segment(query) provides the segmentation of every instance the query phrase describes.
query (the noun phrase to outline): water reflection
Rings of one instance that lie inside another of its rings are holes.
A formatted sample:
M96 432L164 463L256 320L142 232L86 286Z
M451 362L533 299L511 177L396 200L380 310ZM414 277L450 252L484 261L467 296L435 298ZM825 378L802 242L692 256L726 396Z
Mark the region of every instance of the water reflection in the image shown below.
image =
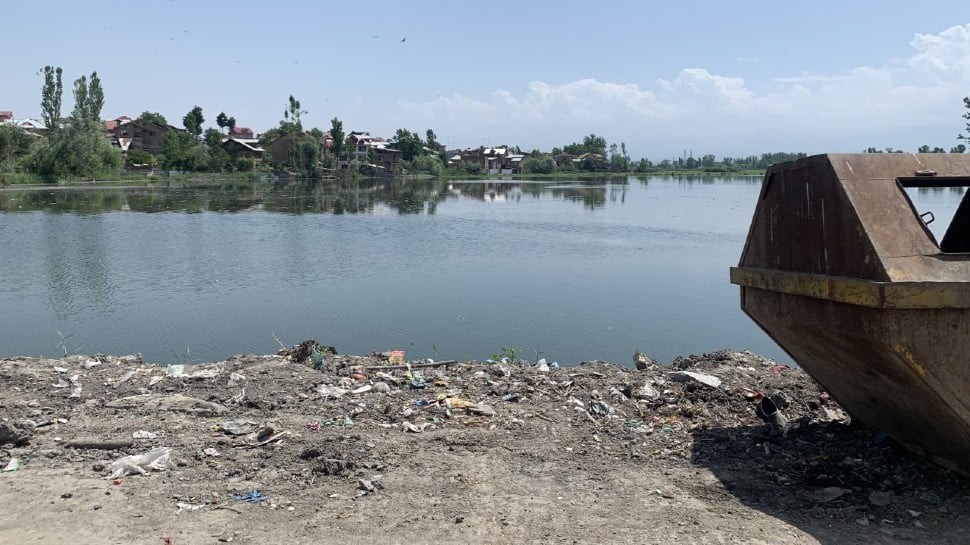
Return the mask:
M748 348L777 357L781 355L760 330L739 312L736 287L727 282L726 270L737 262L760 186L757 179L643 178L591 180L363 180L284 185L235 183L204 187L170 185L0 190L0 292L0 324L7 354L57 354L59 331L86 350L108 353L142 352L151 361L172 361L190 347L194 359L216 359L243 352L275 351L274 332L291 344L314 337L354 354L398 346L414 357L484 358L505 346L540 350L563 363L595 358L626 362L636 347L665 362L680 354L727 347Z
M132 187L97 187L33 189L0 191L0 212L48 211L58 213L95 214L114 211L150 213L169 212L198 213L207 211L234 212L264 211L297 214L317 213L340 214L364 214L387 209L403 214L435 214L439 204L453 198L469 198L491 203L518 202L525 198L537 199L544 196L566 201L581 203L589 210L601 209L608 203L625 203L629 182L647 184L646 180L632 177L601 180L539 182L512 180L457 181L453 180L327 180L312 184L275 185L239 183L200 188L175 184ZM686 183L706 183L702 177Z

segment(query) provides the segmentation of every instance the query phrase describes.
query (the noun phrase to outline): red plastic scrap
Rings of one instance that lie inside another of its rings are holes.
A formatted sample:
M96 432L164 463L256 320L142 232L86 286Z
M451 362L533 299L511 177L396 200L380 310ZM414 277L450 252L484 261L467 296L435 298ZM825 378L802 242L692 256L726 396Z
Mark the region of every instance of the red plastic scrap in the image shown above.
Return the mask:
M779 375L783 371L787 369L792 369L788 366L789 365L779 364L770 368L770 372L775 375Z

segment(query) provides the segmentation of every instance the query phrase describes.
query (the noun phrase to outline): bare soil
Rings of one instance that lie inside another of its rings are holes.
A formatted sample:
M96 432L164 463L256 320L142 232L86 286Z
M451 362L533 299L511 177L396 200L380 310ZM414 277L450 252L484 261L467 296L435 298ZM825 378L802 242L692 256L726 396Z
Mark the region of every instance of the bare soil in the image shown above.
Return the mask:
M306 344L280 355L235 357L223 362L166 368L142 362L140 356L72 356L60 359L12 358L0 361L0 465L12 470L0 473L0 543L97 544L438 543L736 543L759 544L968 543L970 480L908 453L877 431L855 422L804 373L747 352L717 352L638 369L599 362L542 371L532 365L466 362L431 367L389 368L385 357L326 356L322 364ZM163 447L171 449L167 467L111 479L117 460ZM764 421L755 412L760 396L786 395L785 427ZM714 387L677 373L685 370L721 379Z

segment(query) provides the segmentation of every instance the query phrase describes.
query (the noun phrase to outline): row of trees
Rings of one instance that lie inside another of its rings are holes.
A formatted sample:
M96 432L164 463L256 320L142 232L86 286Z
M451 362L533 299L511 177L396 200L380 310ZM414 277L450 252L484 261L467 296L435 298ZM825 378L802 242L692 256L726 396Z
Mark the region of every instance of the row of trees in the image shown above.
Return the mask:
M100 114L106 97L97 71L77 79L73 83L74 108L68 117L62 117L63 73L61 67L45 66L41 99L42 118L48 129L47 138L41 138L12 126L0 126L0 172L23 170L47 180L89 177L118 172L124 158L105 136ZM611 144L602 136L590 133L580 141L554 148L550 154L534 150L522 160L523 171L532 175L576 171L617 172L694 171L727 172L764 169L773 164L805 157L804 153L767 153L757 156L717 158L709 153L697 158L691 154L654 163L646 159L631 161L625 142ZM161 153L153 154L137 149L129 150L128 162L181 171L221 172L254 169L254 161L244 158L232 160L223 145L225 131L235 130L236 119L221 111L215 118L216 127L204 129L205 117L201 107L195 105L182 118L183 131L167 131L161 140ZM304 129L302 119L306 113L299 100L290 94L279 124L262 134L259 142L268 150L271 143L281 137L292 138L288 158L273 167L316 177L327 170L356 171L373 158L362 162L338 118L332 117L328 133L318 128ZM417 133L401 127L395 133L389 144L402 153L397 173L460 174L480 174L483 166L478 161L452 164L433 130L428 129L423 138ZM957 137L970 145L970 97L964 97L966 133ZM144 111L139 118L168 126L166 118L156 112ZM944 148L925 145L918 148L918 153L946 153ZM966 143L951 147L949 153L965 153ZM868 153L896 152L891 148L877 149L870 146ZM518 146L499 146L521 154Z

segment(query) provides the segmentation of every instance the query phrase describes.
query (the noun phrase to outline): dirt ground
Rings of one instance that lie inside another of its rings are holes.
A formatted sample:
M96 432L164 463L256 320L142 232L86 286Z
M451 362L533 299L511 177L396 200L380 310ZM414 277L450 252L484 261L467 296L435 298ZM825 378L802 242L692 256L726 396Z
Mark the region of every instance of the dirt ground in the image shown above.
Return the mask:
M219 363L162 367L142 362L140 356L72 356L60 359L14 358L0 360L0 467L0 543L90 544L302 544L537 543L956 544L970 541L970 480L909 454L876 431L854 422L806 374L746 352L724 352L679 358L666 367L647 363L642 368L597 362L547 371L522 363L412 363L394 368L382 355L363 357L324 354L310 342L279 355L240 356ZM774 401L785 421L755 414L763 395ZM118 461L149 453L159 469L142 460Z

